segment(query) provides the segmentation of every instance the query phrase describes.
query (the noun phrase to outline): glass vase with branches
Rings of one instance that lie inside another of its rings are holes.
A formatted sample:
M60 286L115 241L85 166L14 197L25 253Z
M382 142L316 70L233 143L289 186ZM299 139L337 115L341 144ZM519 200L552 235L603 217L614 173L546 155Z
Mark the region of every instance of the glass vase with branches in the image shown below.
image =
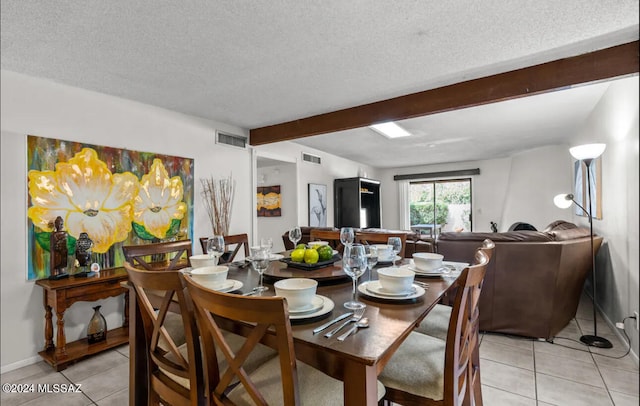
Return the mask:
M235 187L235 182L230 174L228 178L217 179L212 176L208 178L201 179L202 188L202 196L204 203L212 228L213 235L228 235L232 211Z

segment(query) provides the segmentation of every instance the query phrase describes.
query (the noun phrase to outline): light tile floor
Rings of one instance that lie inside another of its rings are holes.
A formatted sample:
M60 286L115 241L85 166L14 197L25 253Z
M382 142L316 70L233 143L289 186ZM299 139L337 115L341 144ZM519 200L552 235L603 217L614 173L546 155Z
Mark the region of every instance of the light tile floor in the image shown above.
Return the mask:
M621 342L604 322L598 323L598 334L614 342L614 349L605 350L586 347L577 341L583 333L590 334L592 329L591 303L587 297L581 303L575 319L558 335L553 344L547 342L488 333L483 335L480 347L483 401L486 406L519 405L544 406L605 405L626 406L639 404L639 369L629 355L623 356L627 351L626 343ZM77 363L60 372L55 372L44 361L0 375L1 383L34 384L81 384L81 393L2 393L0 399L1 406L20 405L36 406L79 405L119 406L128 404L128 346L123 346Z

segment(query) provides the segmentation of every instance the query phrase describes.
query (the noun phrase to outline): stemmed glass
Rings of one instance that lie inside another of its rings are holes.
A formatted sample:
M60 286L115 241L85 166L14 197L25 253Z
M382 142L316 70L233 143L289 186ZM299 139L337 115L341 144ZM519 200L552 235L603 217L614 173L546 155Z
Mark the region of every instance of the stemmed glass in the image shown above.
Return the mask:
M369 271L369 279L371 282L372 276L371 277L372 272L373 267L374 268L378 261L378 251L376 246L372 245L365 245L365 250L367 261L367 268Z
M352 300L345 303L344 307L352 310L366 307L366 304L357 301L356 297L357 279L367 270L367 259L364 245L358 243L345 245L343 260L343 271L352 278L353 285L352 296Z
M343 246L351 245L354 241L355 235L353 228L349 227L342 227L340 231L340 240Z
M207 253L209 257L215 259L214 263L218 266L219 258L224 252L225 250L225 244L224 237L220 235L217 235L212 237L207 240Z
M396 256L401 252L402 248L402 242L400 237L389 237L388 240L387 244L391 246L394 254L393 262L393 266L397 268L396 261Z
M261 238L260 243L260 247L267 250L269 255L271 254L273 246L273 242L272 238Z
M294 250L297 245L298 241L300 241L302 237L301 228L297 226L291 229L290 229L288 237L291 242L292 242L294 246Z
M251 255L249 259L251 262L254 269L258 272L260 276L259 283L258 287L254 288L255 292L260 292L267 291L268 287L263 286L263 275L264 271L268 268L270 262L269 258L270 254L268 249L261 246L259 247L251 247L250 250Z

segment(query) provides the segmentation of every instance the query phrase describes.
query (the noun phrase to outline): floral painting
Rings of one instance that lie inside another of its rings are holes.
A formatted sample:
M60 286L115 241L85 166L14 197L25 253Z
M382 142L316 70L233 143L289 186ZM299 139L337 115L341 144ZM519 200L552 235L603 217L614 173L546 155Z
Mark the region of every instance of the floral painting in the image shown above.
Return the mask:
M93 257L90 261L99 263L102 268L118 267L124 263L121 246L171 240L192 239L193 197L193 160L186 158L32 136L28 136L27 142L28 184L28 280L49 277L49 239L56 217L62 217L68 236L68 251L70 256L75 254L75 240L85 231L93 242Z
M281 217L281 188L279 184L275 186L261 186L257 187L257 217Z

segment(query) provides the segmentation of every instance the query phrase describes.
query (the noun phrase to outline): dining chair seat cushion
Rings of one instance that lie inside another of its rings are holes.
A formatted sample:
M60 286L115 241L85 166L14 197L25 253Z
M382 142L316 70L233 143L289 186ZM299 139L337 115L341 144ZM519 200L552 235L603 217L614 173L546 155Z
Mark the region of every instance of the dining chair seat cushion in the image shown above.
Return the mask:
M256 370L263 364L271 359L277 357L277 351L259 343L254 349L243 366L246 372L250 373ZM230 346L233 352L238 352L244 343L245 338L230 332L222 331L226 341ZM190 387L189 380L185 378L175 375L165 370L162 371L173 380L189 390ZM216 354L218 359L220 371L226 370L228 364L221 350L216 347ZM185 343L177 348L183 357L187 358L187 344ZM175 361L175 357L171 354L166 356L170 360ZM232 383L238 382L237 377Z
M446 340L448 331L450 316L451 318L452 307L440 304L436 304L436 305L414 331L420 333L428 335L442 340Z
M442 340L420 333L411 332L392 357L379 376L379 380L387 387L435 400L442 400L444 389L444 371L446 342Z
M344 403L343 394L343 382L333 378L314 368L300 361L296 361L300 399L300 405L340 405ZM250 378L257 387L268 405L284 405L280 372L280 359L276 357L268 361L252 374L250 374ZM242 385L237 385L228 395L229 399L238 405L254 405L253 401ZM384 385L379 381L377 382L378 402L382 399L385 393Z

